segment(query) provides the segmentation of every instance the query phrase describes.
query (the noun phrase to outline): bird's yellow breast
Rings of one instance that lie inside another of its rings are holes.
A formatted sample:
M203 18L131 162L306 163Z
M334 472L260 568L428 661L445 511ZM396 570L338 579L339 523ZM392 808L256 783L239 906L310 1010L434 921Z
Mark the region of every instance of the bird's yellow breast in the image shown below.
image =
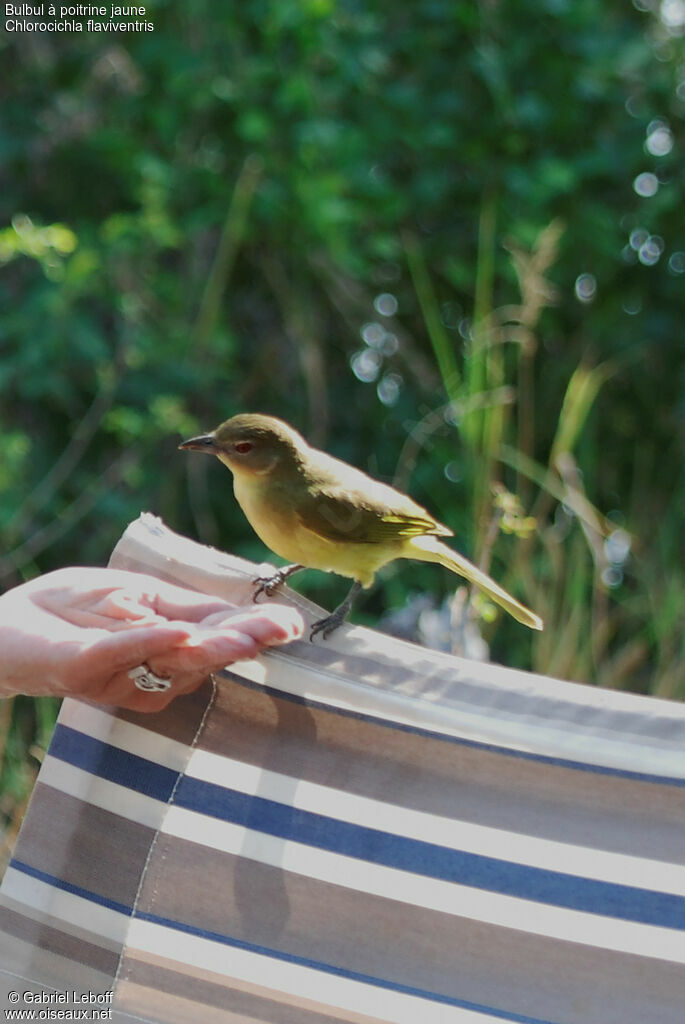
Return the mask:
M291 500L279 494L279 489L272 479L245 479L234 472L234 491L236 499L255 532L268 548L288 562L335 573L359 581L365 586L370 586L378 569L399 555L396 546L375 544L333 541L323 537L303 525Z
M296 553L299 548L296 539L298 528L298 519L295 511L290 502L279 502L271 481L245 480L239 475L234 474L234 493L246 517L261 540L275 553L291 562L300 561Z

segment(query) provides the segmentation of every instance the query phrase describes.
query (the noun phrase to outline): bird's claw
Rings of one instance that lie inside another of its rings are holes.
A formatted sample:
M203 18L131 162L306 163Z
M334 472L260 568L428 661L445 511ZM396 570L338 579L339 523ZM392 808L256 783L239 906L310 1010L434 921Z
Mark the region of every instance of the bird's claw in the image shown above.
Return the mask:
M330 615L314 623L311 628L309 638L310 642L314 641L315 636L321 634L324 640L340 626L344 620L344 616L335 615L335 612Z
M310 631L310 642L312 642L315 636L321 633L325 639L338 628L345 620L350 611L353 602L356 595L362 587L361 582L355 580L346 598L333 612L324 618L314 623Z
M290 577L302 570L304 566L297 564L291 564L276 570L268 577L259 577L252 581L256 588L253 594L253 602L262 594L271 597Z
M282 573L278 571L271 576L267 577L257 577L252 581L255 588L253 595L253 600L255 603L261 595L272 597L280 586L284 583L285 578Z

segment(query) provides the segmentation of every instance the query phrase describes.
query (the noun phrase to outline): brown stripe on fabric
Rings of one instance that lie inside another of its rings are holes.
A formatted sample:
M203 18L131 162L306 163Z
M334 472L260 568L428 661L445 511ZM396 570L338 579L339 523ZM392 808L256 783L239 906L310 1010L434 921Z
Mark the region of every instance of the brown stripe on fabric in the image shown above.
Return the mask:
M660 1024L682 1024L682 1008L685 1004L685 971L682 966L526 933L526 920L521 920L522 931L487 924L323 882L248 859L250 836L246 840L246 857L237 857L166 835L161 838L144 883L139 905L140 911L213 933L229 934L232 939L405 985L553 1021L558 1020L558 1006L565 1006L565 1024L624 1024L628 1020L652 1020L647 1012L643 1019L629 1016L636 1006L647 1008L654 1001L674 1016L659 1018ZM537 905L529 902L530 921L533 925Z
M193 1021L199 1024L264 1024L264 1018L260 1019L241 1013L234 1013L219 1006L212 1006L193 998L132 984L126 981L118 987L117 1002L113 1017L113 1021L142 1020L151 1024L188 1024ZM223 997L227 998L226 990Z
M80 992L104 992L111 989L119 956L91 944L75 942L72 937L56 929L46 928L36 932L24 930L24 926L16 920L14 915L8 916L4 908L0 908L0 967L10 975L14 974L26 984L27 981L59 989L74 989Z
M80 800L44 784L37 783L32 798L30 812L25 818L14 852L14 858L69 883L129 907L133 905L139 882L155 832L150 828Z
M194 693L180 695L163 710L154 714L149 714L119 709L116 713L116 717L156 733L163 735L179 742L191 745L201 724L208 705L211 701L214 687L211 679L207 679ZM141 755L144 756L144 751L140 751Z
M22 903L18 900L9 897L3 893L0 904L0 932L5 930L17 937L62 953L66 949L67 941L73 949L93 950L83 962L87 962L99 970L108 971L117 962L122 944L114 939L98 934L53 915Z
M339 1024L342 1020L350 1024L385 1024L377 1018L341 1010L331 1010L317 1002L278 992L268 986L268 975L264 979L264 986L258 986L193 966L173 963L162 957L130 949L123 961L115 1003L116 1008L125 1010L130 1007L140 1014L165 1024L185 1024L189 1020L230 1022L257 1021L272 1024ZM231 950L227 947L226 957L229 964Z
M351 640L341 646L339 633L329 642L297 641L268 653L268 659L294 662L298 668L318 674L328 674L340 680L360 681L378 691L413 697L435 706L467 702L476 711L518 721L522 724L537 723L547 727L587 730L589 717L593 728L607 727L627 740L630 736L639 743L652 742L658 746L668 737L673 742L683 735L685 712L679 703L615 692L609 706L597 703L597 690L583 686L494 664L484 665L425 648L376 632L365 629L355 645Z
M685 787L647 783L618 776L582 771L465 744L434 738L320 707L313 707L249 684L227 671L220 674L215 706L198 745L204 749L277 772L433 814L529 835L685 864Z
M651 737L659 745L666 736L676 747L685 727L685 708L677 703L613 692L607 707L601 693L581 686L498 666L476 664L359 627L343 627L326 641L292 643L267 655L266 660L289 660L297 666L330 673L341 679L363 680L365 684L435 701L442 695L458 700L473 700L473 706L507 716L509 712L520 720L553 722L564 727L587 726L588 712L595 727L607 722L625 734L632 732L639 742ZM216 594L239 604L249 605L255 576L263 575L264 567L191 541L174 533L160 520L146 512L128 527L112 554L111 565L150 573L160 578L206 593ZM285 586L275 597L304 609L308 617L319 618L323 610Z

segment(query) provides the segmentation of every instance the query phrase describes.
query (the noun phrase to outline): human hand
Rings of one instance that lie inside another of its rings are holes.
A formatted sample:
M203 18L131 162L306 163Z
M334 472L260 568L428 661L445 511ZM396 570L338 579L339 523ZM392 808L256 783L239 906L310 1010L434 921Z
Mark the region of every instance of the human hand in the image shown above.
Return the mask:
M263 647L290 642L302 634L303 624L298 612L284 605L268 604L246 609L139 573L105 568L75 567L54 571L0 595L0 696L17 694L70 696L109 706L117 706L138 711L159 711L178 695L196 690L210 673L236 661L255 657ZM128 672L145 663L156 676L171 679L171 687L163 693L139 691Z

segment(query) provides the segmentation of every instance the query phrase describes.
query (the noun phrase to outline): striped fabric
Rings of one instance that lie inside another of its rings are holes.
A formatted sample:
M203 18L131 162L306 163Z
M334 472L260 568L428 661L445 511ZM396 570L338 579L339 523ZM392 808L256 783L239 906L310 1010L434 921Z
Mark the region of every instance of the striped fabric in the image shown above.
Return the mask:
M65 702L3 885L0 912L0 976L6 992L80 993L120 1021L292 1024L412 1024L514 1022L539 1024L681 1024L685 1017L685 706L600 690L436 654L358 627L348 627L324 642L300 642L236 666L152 718ZM259 568L179 538L152 517L144 516L130 527L113 554L113 563L245 602ZM291 594L311 620L315 607Z

